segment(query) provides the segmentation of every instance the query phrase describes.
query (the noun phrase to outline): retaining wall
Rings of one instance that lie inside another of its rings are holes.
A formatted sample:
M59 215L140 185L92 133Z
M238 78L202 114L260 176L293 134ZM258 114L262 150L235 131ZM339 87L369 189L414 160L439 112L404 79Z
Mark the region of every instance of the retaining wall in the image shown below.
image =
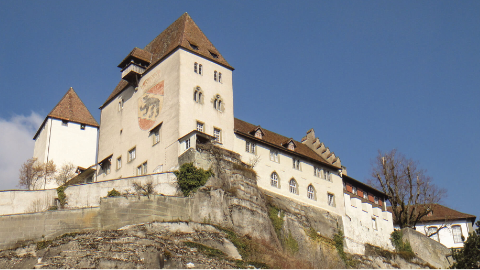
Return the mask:
M71 209L74 208L97 207L100 205L100 198L107 196L108 192L114 188L118 191L123 192L127 191L134 192L133 187L134 182L144 185L149 182L153 184L156 193L169 196L177 195L178 191L178 186L175 175L171 172L163 173L119 179L80 184L69 186L65 191L67 198L67 203L66 207ZM0 191L0 215L16 214L31 213L45 211L51 206L55 204L54 200L57 196L56 189L49 189L45 190L10 190Z

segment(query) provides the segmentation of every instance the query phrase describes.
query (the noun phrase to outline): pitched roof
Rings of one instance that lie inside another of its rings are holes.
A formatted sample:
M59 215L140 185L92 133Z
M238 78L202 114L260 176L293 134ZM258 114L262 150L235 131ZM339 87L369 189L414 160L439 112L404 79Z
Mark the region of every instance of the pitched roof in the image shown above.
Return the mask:
M372 193L377 193L377 195L381 195L388 199L388 195L385 193L371 186L353 178L347 175L343 174L342 177L344 181L353 184L363 190Z
M140 51L140 49L132 51L127 57L133 54L145 60L149 60L150 64L147 68L145 72L146 73L176 49L180 47L192 53L196 54L232 70L233 69L208 39L187 13L185 13L181 16ZM128 85L128 82L121 80L120 82L105 102L100 108L104 107L108 103ZM148 59L148 54L151 54L151 59Z
M73 88L70 88L60 101L54 108L47 116L33 138L35 139L39 133L41 129L45 123L46 119L51 118L59 119L97 127L99 127L99 125L95 119L75 92Z
M443 222L448 220L469 219L473 219L473 222L476 218L476 216L468 214L463 213L449 208L445 206L438 204L435 204L431 205L432 210L432 214L429 216L425 216L419 221L421 222L434 221L439 221ZM392 208L388 206L387 210L391 212L392 212Z
M295 151L292 151L282 145L286 142L291 140L289 138L262 128L264 135L262 139L256 138L253 133L259 126L251 124L242 120L235 118L234 121L234 128L236 133L249 138L256 141L271 145L283 151L299 156L313 160L333 168L338 168L334 165L331 164L324 159L307 146L306 145L292 139L296 146Z

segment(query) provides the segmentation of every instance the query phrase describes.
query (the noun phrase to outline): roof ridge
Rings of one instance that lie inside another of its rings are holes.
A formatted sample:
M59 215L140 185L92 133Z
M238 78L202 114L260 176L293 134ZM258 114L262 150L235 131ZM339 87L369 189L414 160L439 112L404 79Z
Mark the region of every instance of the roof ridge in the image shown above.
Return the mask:
M97 127L99 127L98 123L73 88L74 87L70 87L66 93L53 109L47 116L47 118L49 117L61 119Z

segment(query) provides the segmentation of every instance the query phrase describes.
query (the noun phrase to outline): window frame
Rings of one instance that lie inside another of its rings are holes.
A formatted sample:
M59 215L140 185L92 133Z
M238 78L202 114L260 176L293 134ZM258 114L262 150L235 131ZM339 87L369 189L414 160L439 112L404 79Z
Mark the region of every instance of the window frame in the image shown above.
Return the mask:
M298 195L298 191L299 187L298 186L298 182L293 178L291 178L289 182L289 192L294 194Z
M335 195L333 193L327 192L327 204L332 207L336 207L335 199Z
M215 139L216 142L222 144L222 130L220 128L214 127L213 130L213 135ZM217 130L218 132L218 138L217 135Z
M122 168L122 156L118 156L120 157L117 157L116 162L116 170L118 170Z
M127 163L129 163L136 159L136 146L133 147L129 150L127 152Z
M312 184L310 184L309 186L308 184L307 191L307 198L312 200L316 201L316 190Z
M451 226L452 230L452 234L453 240L455 244L464 243L463 237L463 233L461 225L456 224ZM457 241L456 236L455 229L453 228L458 228L459 230L459 235L458 237L459 241Z
M293 165L293 169L295 169L301 171L301 163L300 159L294 158L292 156Z
M277 173L272 171L270 179L272 181L270 182L272 187L280 188L279 183L279 177Z
M196 130L200 132L204 133L205 125L203 122L197 121L196 122Z
M280 156L279 151L271 149L270 150L270 161L277 162L275 163L280 163Z

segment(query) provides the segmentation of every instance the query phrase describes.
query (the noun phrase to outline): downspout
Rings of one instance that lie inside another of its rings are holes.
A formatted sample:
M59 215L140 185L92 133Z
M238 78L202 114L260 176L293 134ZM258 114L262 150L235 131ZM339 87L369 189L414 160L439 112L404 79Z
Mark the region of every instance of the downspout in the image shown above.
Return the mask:
M48 162L49 156L49 152L51 136L52 123L52 119L50 117L50 123L49 138L48 143L47 152L46 165ZM45 167L45 177L44 186L44 190L46 189L47 173L47 167Z

